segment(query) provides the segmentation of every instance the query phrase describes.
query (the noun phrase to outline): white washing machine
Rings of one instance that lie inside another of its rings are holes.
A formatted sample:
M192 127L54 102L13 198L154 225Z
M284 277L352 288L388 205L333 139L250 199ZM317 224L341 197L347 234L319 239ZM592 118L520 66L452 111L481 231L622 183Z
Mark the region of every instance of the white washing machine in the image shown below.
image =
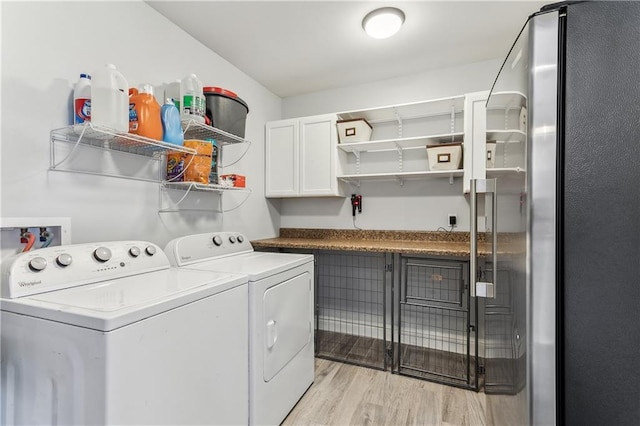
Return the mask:
M165 249L171 264L180 267L215 272L229 272L245 274L249 276L249 349L250 355L249 376L250 380L249 413L250 425L279 425L314 381L314 264L312 255L256 252L243 235L235 232L222 232L187 236L171 241Z
M106 425L177 424L246 424L248 417L248 322L247 318L248 298L247 277L239 274L217 273L171 268L165 254L155 244L139 241L128 241L62 246L36 250L18 255L4 266L1 306L1 424L21 425L48 424Z

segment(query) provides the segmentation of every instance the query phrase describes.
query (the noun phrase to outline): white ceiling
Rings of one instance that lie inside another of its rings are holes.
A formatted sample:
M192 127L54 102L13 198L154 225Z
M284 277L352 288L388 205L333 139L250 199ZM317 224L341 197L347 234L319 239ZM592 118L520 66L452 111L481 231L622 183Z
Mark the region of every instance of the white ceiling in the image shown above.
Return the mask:
M279 96L285 97L419 73L432 69L448 67L504 57L528 16L550 2L532 1L411 1L397 2L361 1L147 1L148 4L202 43ZM376 40L368 37L361 28L362 18L370 11L381 6L394 6L403 10L406 16L405 24L398 34L386 40Z

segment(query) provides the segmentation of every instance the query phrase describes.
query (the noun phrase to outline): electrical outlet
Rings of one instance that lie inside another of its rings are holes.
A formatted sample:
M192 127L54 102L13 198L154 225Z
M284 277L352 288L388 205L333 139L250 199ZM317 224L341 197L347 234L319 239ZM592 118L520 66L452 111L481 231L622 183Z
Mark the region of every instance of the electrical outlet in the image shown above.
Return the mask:
M451 227L452 228L457 226L457 218L456 214L448 214L448 221L449 227Z

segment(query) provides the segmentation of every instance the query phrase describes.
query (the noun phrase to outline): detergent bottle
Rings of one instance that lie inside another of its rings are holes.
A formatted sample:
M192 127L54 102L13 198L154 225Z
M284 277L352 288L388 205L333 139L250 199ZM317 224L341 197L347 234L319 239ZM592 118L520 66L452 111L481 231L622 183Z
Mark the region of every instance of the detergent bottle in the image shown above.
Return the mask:
M113 64L108 64L93 74L91 95L91 121L94 125L104 127L123 133L129 132L129 118L128 85L126 80Z
M163 141L178 145L183 145L184 139L179 112L171 98L167 98L161 109L161 117L163 133L162 139Z
M129 88L129 132L138 135L157 140L162 140L163 136L163 129L161 121L161 109L153 94L153 87L147 84L143 86L141 93L135 88Z
M91 121L91 75L82 73L74 88L73 98L74 106L74 124L82 124L86 121Z

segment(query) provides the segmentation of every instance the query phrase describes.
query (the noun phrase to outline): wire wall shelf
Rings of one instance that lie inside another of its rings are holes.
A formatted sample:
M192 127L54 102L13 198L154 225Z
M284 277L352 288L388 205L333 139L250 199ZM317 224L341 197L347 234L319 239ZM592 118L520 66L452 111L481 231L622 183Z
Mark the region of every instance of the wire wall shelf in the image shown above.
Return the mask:
M195 150L186 147L152 139L128 133L120 133L114 130L93 125L92 123L87 123L83 125L68 126L68 127L57 129L51 131L51 137L52 143L59 141L92 146L110 150L119 151L150 157L156 157L160 156L168 151L174 151L195 154Z
M162 184L165 188L170 189L185 190L207 192L219 192L230 191L247 192L251 192L250 189L216 184L205 184L194 182L177 182L163 181Z
M238 136L193 120L183 121L182 125L184 129L184 139L187 140L191 139L202 140L214 139L219 144L230 144L247 143L248 141Z
M205 184L194 182L175 182L163 181L161 184L161 204L160 213L176 212L180 212L188 210L195 211L215 211L219 213L225 213L237 209L247 201L252 192L250 188L243 188L214 184ZM218 198L218 205L212 210L211 206L203 206L202 200L197 199L189 201L190 193L195 198L197 193L215 193L221 195ZM240 193L245 194L243 199L237 202L234 207L224 209L222 197L224 192L231 193ZM167 192L167 190L177 190L185 193L179 199L169 203L165 202L167 198L162 194Z
M49 170L145 181L159 183L161 191L178 190L186 192L183 197L171 207L167 206L161 201L160 211L180 211L183 203L189 194L200 193L216 193L233 192L246 193L245 199L229 211L238 207L246 201L251 193L251 189L213 184L204 184L193 182L166 182L166 158L168 153L173 152L183 153L191 156L184 168L188 168L196 153L195 149L152 139L129 133L123 133L88 122L81 125L75 125L52 130L50 134L51 149ZM219 148L226 145L246 143L246 148L231 165L243 158L251 144L242 138L207 125L190 120L183 122L185 140L215 140ZM218 162L222 160L222 150L218 150ZM83 147L94 148L93 152L83 151ZM225 211L220 204L217 209L220 213ZM102 151L102 155L97 155L98 151ZM118 155L111 156L112 151ZM219 170L225 167L220 164Z

